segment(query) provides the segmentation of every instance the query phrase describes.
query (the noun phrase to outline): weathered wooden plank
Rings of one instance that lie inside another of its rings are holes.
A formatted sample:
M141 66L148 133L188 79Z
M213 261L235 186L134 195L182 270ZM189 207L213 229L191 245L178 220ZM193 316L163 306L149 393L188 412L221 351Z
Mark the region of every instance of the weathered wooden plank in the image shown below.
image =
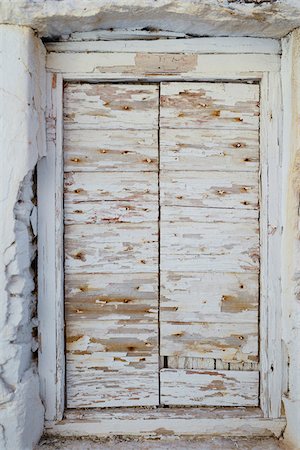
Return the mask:
M179 316L181 321L194 322L199 320L198 318L205 314L214 317L218 314L226 317L226 313L232 315L233 320L237 321L241 315L257 319L258 305L258 274L246 273L232 273L210 272L205 273L197 272L173 272L163 271L160 277L161 295L160 302L162 319L169 316L169 320L177 321Z
M74 84L70 83L65 87L64 94L64 130L85 129L93 130L102 129L152 129L157 127L158 123L158 85L111 84Z
M179 266L181 271L200 271L205 272L209 271L222 272L245 272L249 271L258 272L259 268L259 231L257 221L251 222L247 224L229 223L218 224L212 223L194 223L177 221L173 223L169 222L161 222L160 229L161 242L160 246L161 252L161 270L178 271Z
M87 436L110 437L118 432L118 435L159 439L163 439L170 436L175 437L227 436L239 437L275 436L279 438L282 434L286 425L286 419L282 417L278 419L269 419L264 417L259 407L224 407L220 408L212 407L197 407L181 408L113 408L101 410L77 409L66 410L64 420L57 422L46 422L46 434L83 437Z
M116 321L102 321L100 328L97 320L90 320L82 322L68 320L66 329L67 385L67 407L135 406L144 405L156 405L158 401L157 350L157 319L150 323L137 323L133 321L128 321L123 324Z
M223 371L209 370L209 371L174 369L163 369L160 371L161 393L161 400L163 404L168 405L230 406L258 406L259 373L253 371L249 372L243 371Z
M103 53L92 52L88 53L48 53L46 63L47 69L53 72L64 73L67 79L98 80L109 81L136 80L140 81L141 77L145 80L157 80L174 78L177 82L181 78L193 80L200 79L224 80L226 78L235 80L260 78L263 71L280 71L280 55L234 54L213 54L203 55L195 53L186 54L158 53L115 53L111 52Z
M83 226L79 225L69 225L65 226L65 269L66 273L125 273L158 272L158 224L154 222L146 224L117 224L87 225Z
M79 274L66 274L65 281L65 312L66 320L76 320L81 321L90 320L107 321L111 320L124 321L141 321L145 322L157 320L158 310L158 275L146 273L116 274Z
M157 173L149 172L138 172L133 174L126 172L70 172L65 174L65 201L75 203L96 201L94 202L109 201L152 202L158 205L158 177Z
M221 208L237 208L253 209L258 208L258 173L254 172L238 173L240 172L221 172L215 171L209 172L187 171L162 171L160 176L161 196L161 206L166 206L173 205Z
M190 129L177 129L160 128L160 147L161 151L160 160L160 168L166 170L199 170L208 171L212 170L227 171L258 171L259 155L258 130L250 130L232 129L228 130L223 128L204 129L200 128ZM181 108L181 102L178 108ZM197 115L197 109L194 114Z
M65 224L90 224L113 223L132 223L153 222L158 220L158 204L154 202L132 201L96 201L88 202L86 201L75 203L71 195L66 195L64 204Z
M160 351L162 356L174 356L215 358L230 362L251 361L257 362L258 358L258 323L209 323L205 322L193 323L165 322L161 320L160 333Z
M157 171L158 149L158 135L157 130L125 130L65 130L64 137L64 168L65 172L74 171L135 171Z
M259 112L259 86L255 85L230 83L171 83L161 83L160 109L160 124L162 128L185 128L232 129L241 131L245 129L258 130Z
M99 31L68 35L68 40L64 42L53 42L45 43L48 52L121 52L134 53L139 52L172 53L185 53L218 54L225 53L254 54L277 54L281 52L280 40L275 39L259 38L225 37L193 38L187 39L185 33L175 33L163 34L163 32L148 33L134 30L128 31L124 30L121 34L114 31L101 30Z
M161 295L160 299L161 313L161 319L173 321L192 322L202 321L204 315L208 321L226 321L231 316L233 321L257 322L258 306L258 274L209 272L205 273L197 272L174 272L162 271L160 277Z

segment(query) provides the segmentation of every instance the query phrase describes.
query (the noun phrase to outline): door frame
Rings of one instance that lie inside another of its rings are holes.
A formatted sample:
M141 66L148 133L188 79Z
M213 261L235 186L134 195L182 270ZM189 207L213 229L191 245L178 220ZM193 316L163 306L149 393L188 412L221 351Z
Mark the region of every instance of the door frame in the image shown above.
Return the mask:
M55 42L47 44L47 102L46 113L47 135L47 155L38 163L38 267L39 369L41 384L41 393L45 407L46 428L48 432L84 435L87 429L89 434L106 435L115 431L119 434L151 434L165 428L167 423L171 434L186 434L186 419L197 420L189 432L193 435L218 433L231 432L237 436L239 432L249 435L249 424L253 423L253 434L281 433L285 423L281 417L282 397L286 376L284 372L285 356L281 341L281 249L282 219L281 203L282 181L281 171L282 149L281 49L279 41L272 39L248 38L199 38L193 39L172 39L124 41ZM219 408L190 408L183 412L182 408L160 409L147 413L143 409L130 412L120 409L86 411L65 411L64 274L63 229L63 85L65 81L104 82L148 82L175 81L256 82L260 84L260 253L261 257L260 276L260 319L259 323L260 347L260 408L222 408L223 420L222 425L215 425L222 419L216 412ZM135 420L135 425L141 421L141 426L125 426L128 415ZM210 416L214 426L198 425ZM114 415L112 431L109 419ZM206 418L200 416L203 409L206 413Z

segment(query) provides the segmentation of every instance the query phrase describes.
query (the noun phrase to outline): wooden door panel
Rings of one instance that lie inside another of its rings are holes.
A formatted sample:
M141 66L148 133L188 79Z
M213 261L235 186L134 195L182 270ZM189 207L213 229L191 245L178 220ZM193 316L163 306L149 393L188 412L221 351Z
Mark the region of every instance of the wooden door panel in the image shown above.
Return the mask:
M207 406L258 406L257 385L259 380L259 376L258 372L250 371L219 371L215 370L205 371L174 369L163 369L160 374L162 398L162 403L170 405Z
M131 172L150 171L158 171L158 150L158 136L157 129L151 130L122 130L115 129L103 130L73 130L65 130L64 139L64 162L65 172L74 171L92 172L96 170L107 171L127 171Z
M177 83L171 82L161 84L161 93L160 102L161 106L160 117L160 127L174 129L187 128L192 129L196 128L236 130L242 131L243 130L258 130L259 116L259 86L251 84L227 83Z
M201 128L190 129L180 128L162 128L160 132L161 142L161 151L160 166L162 170L201 170L206 171L208 167L212 167L220 172L227 171L233 172L238 171L257 171L259 160L258 130L225 129L216 127L211 129Z
M80 408L158 405L159 400L158 393L158 157L158 87L146 85L110 85L68 84L65 89L64 101L65 221L65 289L67 408Z
M222 83L161 83L160 138L160 195L161 201L160 222L160 302L161 402L167 405L254 406L258 404L259 379L258 364L259 252L259 89L257 85Z
M69 84L64 92L64 130L109 130L113 129L120 130L156 130L158 123L158 85L112 84L80 84Z

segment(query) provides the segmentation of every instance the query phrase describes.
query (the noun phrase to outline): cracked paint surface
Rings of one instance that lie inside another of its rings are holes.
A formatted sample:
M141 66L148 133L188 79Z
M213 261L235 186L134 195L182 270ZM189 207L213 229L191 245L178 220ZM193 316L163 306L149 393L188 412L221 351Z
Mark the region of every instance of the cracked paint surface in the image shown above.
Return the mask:
M32 448L32 444L39 438L43 427L43 408L39 395L39 385L34 354L38 348L34 336L37 324L36 313L36 298L33 268L36 252L36 207L34 203L33 173L37 160L44 150L43 89L44 54L40 42L28 28L1 25L0 30L0 39L1 63L5 65L5 77L0 78L1 130L1 150L2 162L0 170L1 190L0 199L1 215L0 306L0 449L26 450Z

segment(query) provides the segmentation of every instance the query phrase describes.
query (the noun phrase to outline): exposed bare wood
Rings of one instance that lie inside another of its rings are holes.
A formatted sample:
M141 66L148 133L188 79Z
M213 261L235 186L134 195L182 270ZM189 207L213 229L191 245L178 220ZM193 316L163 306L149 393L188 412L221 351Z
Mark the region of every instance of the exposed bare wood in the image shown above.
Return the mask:
M79 130L65 130L64 137L64 154L65 164L64 169L66 172L71 171L137 171L157 171L157 155L158 151L157 134L156 130L125 130L88 130L82 129L78 126Z
M98 274L67 274L65 278L66 287L65 294L65 298L66 314L67 320L83 320L88 319L102 321L116 320L121 321L131 320L148 321L156 320L158 307L157 298L157 274L138 273L126 274L109 274L111 275L96 273Z
M257 272L259 268L259 243L258 226L257 222L249 222L247 225L234 223L222 223L222 225L213 223L198 223L181 222L176 214L173 222L162 222L160 227L161 231L161 266L162 270L178 271L179 266L182 272L189 271L198 271L202 272L206 271L221 272L245 272L250 271Z
M140 323L134 320L125 320L123 324L117 320L107 320L101 321L101 328L97 319L85 321L67 321L66 355L67 361L67 403L69 408L76 407L86 407L156 405L158 401L157 350L157 315L151 321Z
M64 90L64 130L93 129L93 130L106 129L115 129L119 130L124 129L145 129L152 130L157 127L158 119L158 87L154 85L106 84L68 84Z
M126 273L157 272L158 256L158 227L157 223L140 224L108 224L97 225L69 225L65 226L65 269L66 273Z
M161 104L160 123L162 128L172 128L223 129L245 130L258 130L259 112L259 106L258 102L259 94L259 85L253 85L234 83L176 83L162 83L161 87L160 106Z
M160 343L162 356L168 356L203 357L221 359L228 362L251 361L258 362L258 328L257 324L251 323L227 323L207 322L191 323L169 322L161 321L161 339Z
M160 167L164 170L201 170L205 171L209 170L230 171L258 171L259 154L258 135L257 130L241 130L241 126L235 130L219 129L217 124L214 129L203 129L199 128L191 129L170 129L162 128L160 133L161 139L161 152Z
M164 369L160 371L162 399L162 403L166 405L189 405L193 406L198 405L221 406L257 406L258 402L259 372L252 372L238 371L194 370L172 369Z
M157 174L152 172L140 172L136 173L120 172L69 172L65 174L65 201L77 203L86 202L116 201L145 202L157 202L158 191L157 182Z
M158 404L158 185L157 163L158 157L157 129L158 107L158 90L157 86L133 85L78 85L72 84L65 89L65 228L65 269L66 275L65 290L67 354L67 404L68 408L77 407L149 406Z
M285 418L281 418L272 420L264 418L259 408L251 407L219 408L213 407L197 408L179 408L145 409L138 410L130 408L124 409L118 408L99 411L91 411L84 409L66 411L65 419L59 423L47 422L46 429L47 434L59 434L67 436L87 436L92 435L102 437L115 434L127 436L142 436L150 438L189 436L234 436L280 436L286 424Z
M236 172L225 172L211 171L200 173L197 171L189 171L187 181L187 172L178 170L176 171L161 171L161 202L162 206L190 206L220 208L235 208L252 209L258 207L258 172L253 172L242 173Z
M47 69L52 72L58 72L63 73L66 79L99 80L107 81L120 80L138 80L142 77L148 80L167 78L180 79L184 78L188 80L211 79L219 80L230 79L258 79L264 71L278 71L280 67L280 59L279 55L255 54L221 54L199 55L196 50L195 53L186 54L158 53L114 53L110 52L104 53L93 52L89 53L57 53L53 52L48 54L47 61Z
M164 310L171 321L195 322L212 321L257 322L258 308L258 274L240 273L204 272L173 272L163 271L161 275L161 317L164 318Z

